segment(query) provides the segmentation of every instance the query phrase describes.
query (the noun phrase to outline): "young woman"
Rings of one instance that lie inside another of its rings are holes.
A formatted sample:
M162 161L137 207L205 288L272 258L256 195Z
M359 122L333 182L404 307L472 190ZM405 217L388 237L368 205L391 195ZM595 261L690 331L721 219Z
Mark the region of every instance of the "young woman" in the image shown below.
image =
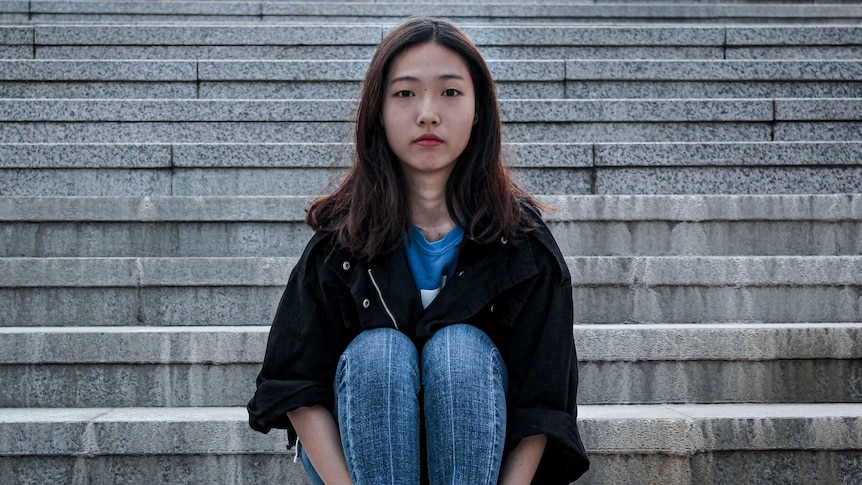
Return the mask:
M301 458L312 484L489 484L570 483L590 466L576 426L577 363L572 335L572 287L565 261L537 211L541 204L515 184L502 164L500 116L493 81L479 51L464 33L449 23L431 18L412 18L394 29L381 44L371 62L362 90L356 126L356 159L344 182L332 194L314 201L305 221L316 231L292 273L274 319L256 391L248 406L252 429L287 428L291 444L299 437Z

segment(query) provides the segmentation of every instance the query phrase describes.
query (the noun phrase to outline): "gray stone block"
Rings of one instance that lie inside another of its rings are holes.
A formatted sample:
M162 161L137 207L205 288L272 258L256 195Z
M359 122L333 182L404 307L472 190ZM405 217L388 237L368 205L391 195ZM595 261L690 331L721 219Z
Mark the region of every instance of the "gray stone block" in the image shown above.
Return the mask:
M177 99L198 98L198 86L194 83L157 83L135 82L100 82L90 83L68 82L40 82L36 83L24 82L3 82L0 86L0 97L7 98L72 98L95 99L113 98L132 99L143 99L164 98Z
M0 456L0 479L5 483L62 483L66 480L95 485L113 485L120 483L131 485L176 484L191 485L198 483L249 485L264 485L274 483L289 485L309 485L301 464L293 462L294 452L281 449L279 452L250 454L162 455L141 455L18 456L14 457ZM287 439L283 433L273 433L271 439L283 446Z
M862 63L854 61L763 60L759 61L737 60L715 60L711 61L697 60L674 61L664 60L615 61L607 60L579 60L566 60L565 70L566 80L659 81L792 81L856 81L862 79Z
M837 122L820 121L812 122L775 122L774 129L774 141L854 141L862 139L862 122L853 121Z
M171 145L145 144L1 144L0 149L0 167L5 168L165 168L171 167Z
M31 47L34 43L34 28L25 26L0 26L0 45L7 46L27 45Z
M172 191L171 185L172 177L170 170L156 169L98 169L94 168L76 169L13 169L0 170L0 196L132 196L171 195Z
M4 57L47 59L115 59L119 60L138 59L219 59L223 60L232 59L238 60L261 59L283 60L288 59L340 59L344 60L363 59L371 59L377 45L320 45L252 46L190 45L167 46L151 45L124 45L120 46L110 45L36 46L35 51L31 44Z
M676 100L504 100L500 101L501 115L506 122L668 122L678 121L683 122L747 121L751 122L772 120L773 116L772 101L764 99L738 100Z
M77 1L73 3L68 2L39 0L32 3L31 12L35 14L72 14L76 16L84 14L128 14L143 15L147 14L172 15L249 16L259 16L261 12L260 2L203 2L197 1L175 2L161 2L157 3L143 2Z
M576 99L650 98L686 98L690 99L709 98L799 98L822 97L832 98L851 97L862 97L862 86L857 82L759 82L659 81L568 81L565 86L565 98Z
M319 60L279 61L217 61L199 61L199 74L200 81L360 81L364 78L368 65L368 61L362 60Z
M598 170L595 177L595 193L600 194L778 194L809 193L813 194L858 193L862 188L862 167L826 167L821 168L805 167L666 167L644 168L618 168Z
M355 100L284 100L280 101L260 100L49 100L1 100L0 105L0 121L44 121L113 122L147 122L170 121L197 122L296 122L300 121L321 122L348 122L355 118Z
M275 196L286 195L291 196L320 195L330 192L346 172L340 169L314 168L261 168L239 169L230 168L218 169L192 169L175 170L172 180L172 194L182 196L226 196L233 195L256 196Z
M106 197L81 197L77 198L50 197L46 198L0 198L0 221L106 221L151 222L180 221L230 222L304 222L304 210L312 201L312 197L145 197L141 198L125 197L112 198ZM841 201L836 201L834 206L838 207Z
M485 26L465 26L464 30L476 44L481 46L544 45L605 46L712 46L724 45L724 29L711 27L658 27L648 26L614 27L554 26L526 26L522 27L510 26L499 27Z
M846 45L830 46L769 46L743 47L727 46L726 51L727 59L785 59L810 60L814 59L831 60L855 60L862 57L862 46L856 45Z
M203 82L199 84L199 93L196 97L203 99L353 99L359 96L360 82Z
M731 46L742 46L746 45L763 46L800 46L823 45L827 46L862 45L862 27L849 26L820 26L770 27L766 26L748 27L727 27L726 32L726 45Z
M752 403L811 402L862 402L860 392L847 384L862 381L859 360L840 360L829 358L813 360L784 359L753 361L668 361L600 362L588 361L579 363L579 404L651 404L668 402L711 403L748 402Z
M301 25L283 26L260 24L243 26L239 25L213 26L201 25L163 26L153 25L44 25L35 27L37 43L41 45L131 45L173 46L184 45L222 45L226 46L261 45L376 45L382 40L382 29L377 26L345 25L322 29L318 27Z
M554 43L544 46L521 46L517 45L505 46L487 45L478 47L486 59L558 60L565 59L629 59L633 60L648 59L724 59L724 47L718 46L567 46Z
M0 123L0 143L44 143L47 139L54 143L180 143L280 143L289 142L342 143L351 139L353 125L347 122L331 123L251 122L197 122L191 123L153 122L122 123L118 122L46 122L42 123Z
M181 223L157 222L119 223L106 222L98 223L79 222L57 223L14 223L0 224L0 235L7 243L0 250L0 257L126 257L130 256L151 257L248 257L296 255L301 252L313 234L310 228L298 221L278 223L271 222Z
M352 163L353 145L345 143L289 143L267 144L190 144L178 144L173 146L173 162L175 167L190 168L234 168L238 167L257 168L322 168L347 167Z
M33 57L33 47L25 45L14 45L10 46L4 45L0 45L0 59L29 59Z
M0 326L32 326L105 325L134 325L145 324L139 314L140 300L137 290L133 288L98 288L86 291L66 288L50 288L46 289L36 288L16 289L0 288L0 302L6 310L0 314ZM57 306L63 309L51 308Z
M712 143L697 142L693 143L604 144L596 144L595 149L595 166L603 167L650 166L757 166L761 165L776 166L843 166L848 165L853 166L862 164L862 144L855 142L778 142L762 143L740 142Z
M109 122L113 121L142 122L166 121L225 122L350 122L355 118L356 100L1 100L0 105L3 121L50 121ZM500 100L500 111L504 122L741 122L769 121L773 119L773 101L765 99L755 100ZM797 100L786 108L791 111L804 110L818 107L815 101ZM844 119L842 112L825 112L818 120Z
M101 61L93 60L81 61L59 60L12 60L0 62L0 80L7 81L146 81L150 82L163 81L196 81L197 77L195 61Z
M862 121L862 99L852 98L848 99L779 99L775 101L775 115L777 120L826 121L836 120L849 121Z
M748 122L744 123L726 122L671 123L665 122L636 123L628 122L606 123L596 122L592 123L508 123L503 126L503 139L509 142L528 143L614 143L689 142L759 141L763 142L772 140L772 123ZM0 141L3 137L3 128L0 124ZM845 124L838 124L838 129L842 129Z
M210 406L240 406L245 404L253 393L255 379L260 369L260 363L248 364L233 363L229 365L195 364L92 365L76 363L72 365L59 365L45 364L22 366L2 366L0 373L10 392L0 391L0 404L5 408L60 407L89 407L98 406L121 407Z

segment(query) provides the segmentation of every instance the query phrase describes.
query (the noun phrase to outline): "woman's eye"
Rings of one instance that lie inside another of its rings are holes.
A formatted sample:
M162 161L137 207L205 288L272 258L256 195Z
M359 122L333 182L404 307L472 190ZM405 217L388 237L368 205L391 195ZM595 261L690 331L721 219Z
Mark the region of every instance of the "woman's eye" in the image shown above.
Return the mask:
M456 96L460 94L460 93L458 90L454 89L448 89L443 92L443 96Z
M406 90L400 90L395 93L396 98L397 97L409 97L413 96L413 92Z

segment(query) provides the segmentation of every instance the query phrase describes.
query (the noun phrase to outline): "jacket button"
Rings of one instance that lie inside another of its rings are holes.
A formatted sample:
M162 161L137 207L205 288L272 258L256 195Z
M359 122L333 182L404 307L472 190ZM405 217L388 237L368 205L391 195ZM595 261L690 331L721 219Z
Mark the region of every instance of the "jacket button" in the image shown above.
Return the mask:
M501 241L500 239L501 244L506 245L508 241L507 238L503 237L501 237Z
M349 261L344 261L342 265L343 270L347 271L348 270L351 268L351 265Z
M489 309L489 310L492 314L495 310L495 306L492 304Z
M370 305L370 300L368 299L364 299L362 303L363 308L368 309Z

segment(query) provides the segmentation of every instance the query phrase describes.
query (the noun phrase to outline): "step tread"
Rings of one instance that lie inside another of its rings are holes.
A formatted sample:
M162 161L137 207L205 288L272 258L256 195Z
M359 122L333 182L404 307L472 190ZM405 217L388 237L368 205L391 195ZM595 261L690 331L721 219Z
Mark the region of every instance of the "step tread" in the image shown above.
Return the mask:
M862 61L854 60L652 60L575 60L487 60L495 81L582 81L589 80L615 82L626 81L714 81L737 82L766 81L862 81ZM98 60L29 59L25 60L0 60L0 81L145 81L153 83L165 81L362 81L368 66L369 60Z
M574 324L573 330L578 347L578 359L583 362L714 361L757 361L813 359L862 359L862 323L793 323L779 324L745 323L703 324ZM38 364L203 364L207 365L261 363L270 326L200 326L168 327L94 326L90 327L0 327L0 364L13 365Z
M579 405L579 422L586 446L593 453L651 452L690 455L706 451L739 450L781 450L804 449L833 450L860 449L858 437L862 430L862 404L820 403L816 404L717 404ZM0 455L129 454L265 453L284 452L284 434L260 435L247 426L247 410L242 407L190 407L186 408L0 408Z
M557 209L543 214L544 219L550 223L595 221L618 222L659 221L694 222L725 221L862 221L862 194L822 195L781 195L547 195L538 197ZM195 197L169 196L137 197L0 197L0 222L28 221L33 222L260 222L304 223L305 210L315 197L309 196L218 196Z

